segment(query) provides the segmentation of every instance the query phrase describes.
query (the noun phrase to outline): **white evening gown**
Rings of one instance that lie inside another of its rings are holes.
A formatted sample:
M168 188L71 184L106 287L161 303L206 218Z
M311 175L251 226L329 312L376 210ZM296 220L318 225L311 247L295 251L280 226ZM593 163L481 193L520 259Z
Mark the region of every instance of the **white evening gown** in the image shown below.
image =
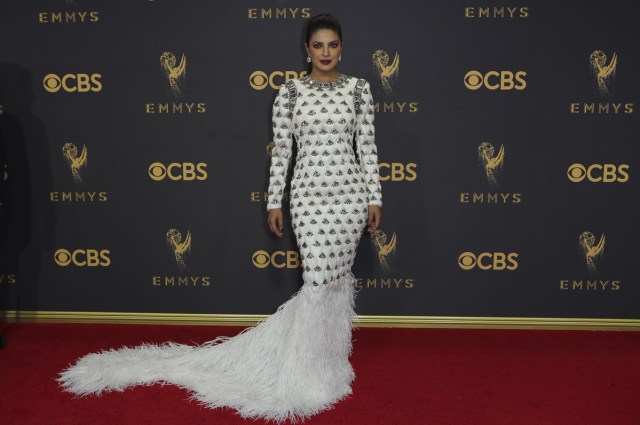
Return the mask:
M167 342L163 344L145 344L88 354L60 373L58 381L64 389L78 395L99 394L104 391L121 391L130 386L159 383L176 385L189 391L194 399L211 408L224 406L236 409L241 416L282 422L288 419L297 422L328 408L351 393L351 385L355 375L349 360L352 348L352 320L354 316L355 278L351 270L359 241L367 224L368 205L382 205L374 131L373 101L368 81L341 74L338 78L328 83L320 83L307 76L289 81L281 87L273 104L274 146L271 157L267 210L281 207L294 136L298 147L289 198L292 223L303 266L303 286L271 315L233 337L220 337L198 346ZM353 146L354 133L359 162L355 158Z

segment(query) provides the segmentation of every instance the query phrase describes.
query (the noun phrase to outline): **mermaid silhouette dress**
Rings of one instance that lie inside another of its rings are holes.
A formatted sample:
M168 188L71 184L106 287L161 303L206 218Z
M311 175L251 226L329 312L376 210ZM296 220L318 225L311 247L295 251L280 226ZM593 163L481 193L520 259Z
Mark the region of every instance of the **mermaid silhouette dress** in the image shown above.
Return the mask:
M262 418L280 423L288 419L297 422L328 408L351 393L351 387L355 374L349 360L352 349L352 320L355 314L355 277L351 271L359 241L367 224L368 205L382 205L374 127L373 101L368 81L342 74L331 82L321 83L307 76L286 82L279 90L273 104L274 145L271 154L267 209L281 208L294 137L297 144L297 156L288 197L293 229L303 265L303 286L270 316L232 337L223 336L196 346L167 342L163 344L144 344L88 354L60 373L57 380L65 390L78 395L100 394L105 391L122 391L131 386L159 383L176 385L189 391L193 399L211 408L230 407L246 418ZM353 148L354 135L358 160Z

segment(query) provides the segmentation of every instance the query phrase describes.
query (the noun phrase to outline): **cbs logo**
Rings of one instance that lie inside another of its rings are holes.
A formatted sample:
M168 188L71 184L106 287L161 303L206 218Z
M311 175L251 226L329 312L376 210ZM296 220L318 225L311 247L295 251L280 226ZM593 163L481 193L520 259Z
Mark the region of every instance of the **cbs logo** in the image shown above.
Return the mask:
M83 266L92 267L101 266L106 267L110 265L111 261L109 257L110 253L110 250L83 249L79 249L72 251L65 249L58 249L54 254L54 260L57 265L64 267L73 264L80 267L85 267Z
M304 76L308 72L304 71L299 73L295 71L274 71L269 74L259 70L252 73L249 78L249 83L252 88L256 90L262 90L269 86L274 89L278 89L288 80ZM277 78L278 83L274 82Z
M526 71L519 71L515 73L511 71L490 71L484 74L476 70L470 70L464 77L464 83L467 88L471 90L478 90L483 86L490 90L501 90L505 91L514 89L519 90L524 90L526 87L526 82L524 78L526 75ZM519 84L515 84L516 80Z
M258 268L265 268L271 265L277 268L296 268L301 266L300 257L298 251L276 251L271 254L264 250L260 250L253 253L252 259L253 265Z
M513 270L517 269L518 265L517 259L518 255L517 253L510 253L506 254L501 252L496 252L492 253L488 252L484 252L476 256L473 252L463 252L458 259L458 263L461 269L466 270L470 270L477 266L479 268L483 270Z
M629 165L625 164L618 165L612 164L593 164L587 167L578 163L570 165L567 171L567 176L569 180L576 183L581 182L586 178L588 180L592 182L602 182L606 183L617 182L627 182L629 179L629 172L628 174Z
M208 176L208 174L206 170L207 164L202 162L196 164L188 162L180 163L171 163L166 166L159 162L154 162L149 167L148 172L151 179L156 181L160 181L166 178L176 181L185 180L183 181L206 180Z
M102 84L100 80L102 76L101 74L66 74L61 77L56 74L51 73L46 75L43 80L43 85L46 91L53 93L60 91L61 89L67 92L75 92L84 93L92 91L93 92L98 92L102 90Z
M379 180L382 181L401 181L405 180L408 181L412 181L416 180L417 176L415 169L418 165L414 163L403 164L401 163L384 163L384 162L379 165L380 170L380 175ZM383 176L382 168L391 170Z

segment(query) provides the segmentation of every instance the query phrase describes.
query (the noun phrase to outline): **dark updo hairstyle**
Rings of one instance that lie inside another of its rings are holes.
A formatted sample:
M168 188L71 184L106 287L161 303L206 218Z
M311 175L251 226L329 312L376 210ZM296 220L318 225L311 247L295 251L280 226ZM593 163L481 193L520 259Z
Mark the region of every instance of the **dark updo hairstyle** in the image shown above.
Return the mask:
M305 36L305 43L308 45L312 36L317 30L324 29L332 30L336 32L341 44L342 42L342 33L341 26L338 19L334 16L330 14L319 14L311 17L307 22ZM307 62L307 74L310 74L312 70L312 62Z

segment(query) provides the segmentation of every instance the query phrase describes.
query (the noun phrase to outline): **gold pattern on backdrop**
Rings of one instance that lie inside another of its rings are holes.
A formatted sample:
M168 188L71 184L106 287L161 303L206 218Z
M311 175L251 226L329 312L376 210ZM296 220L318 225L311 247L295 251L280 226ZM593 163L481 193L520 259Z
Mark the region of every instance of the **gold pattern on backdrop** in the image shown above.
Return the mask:
M580 247L585 257L585 258L589 272L594 273L596 270L596 260L600 259L603 253L605 242L605 234L601 235L599 242L595 245L596 238L591 232L585 231L579 235L579 241Z
M485 174L490 185L497 185L496 175L498 170L501 171L503 166L505 153L504 147L502 144L499 151L494 157L495 150L492 144L488 142L482 142L478 148L478 156L481 163L485 170Z
M617 65L617 55L615 51L608 65L606 64L607 60L606 54L599 50L595 50L590 56L590 62L591 68L597 81L598 88L602 96L608 96L610 93L610 88L612 80L614 79Z
M374 68L379 75L382 83L383 89L388 96L393 92L390 84L390 80L397 77L399 72L399 55L396 51L392 64L389 64L389 56L385 50L377 50L373 55L373 60Z
M81 173L81 169L83 172L86 168L87 160L87 149L85 145L83 145L82 152L78 156L78 148L72 143L64 143L62 150L64 159L70 168L72 173L73 178L77 185L82 185L84 182Z
M397 243L397 237L395 231L387 243L387 235L383 231L378 229L374 231L371 235L371 241L378 254L379 261L381 266L385 271L389 271L388 257L393 254L395 254Z
M180 63L176 66L177 61L175 55L170 52L165 52L161 55L160 60L161 66L167 77L169 82L172 93L177 96L182 94L181 88L178 84L179 81L181 84L186 74L186 59L183 53L181 57Z
M181 270L186 270L185 257L190 252L191 248L191 244L192 238L189 230L183 242L182 238L182 234L178 230L174 229L170 229L166 234L167 243L171 251L175 258L176 263Z

